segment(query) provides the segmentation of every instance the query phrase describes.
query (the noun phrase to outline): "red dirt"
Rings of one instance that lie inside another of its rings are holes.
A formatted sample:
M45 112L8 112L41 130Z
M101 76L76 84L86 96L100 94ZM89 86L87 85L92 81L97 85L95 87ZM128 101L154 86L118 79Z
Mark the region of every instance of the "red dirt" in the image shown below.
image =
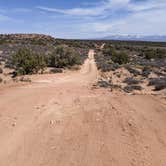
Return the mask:
M70 72L54 75L44 75L37 78L30 84L0 90L0 166L166 166L166 107L165 102L162 102L156 97L148 95L126 95L119 93L112 93L103 89L91 89L91 85L95 82L98 74L94 60L94 51L90 50L88 58L80 71L74 72Z

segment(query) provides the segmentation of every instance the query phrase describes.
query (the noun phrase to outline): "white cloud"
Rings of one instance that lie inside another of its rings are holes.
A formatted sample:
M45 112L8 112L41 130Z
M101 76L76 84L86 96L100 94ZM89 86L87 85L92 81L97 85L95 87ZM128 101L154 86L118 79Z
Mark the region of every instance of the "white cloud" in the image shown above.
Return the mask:
M38 9L39 9L50 12L55 12L69 15L78 16L95 16L102 15L105 9L102 7L98 8L100 7L97 7L93 8L95 7L89 8L81 8L65 9L60 9L52 8L42 7L38 7Z
M103 1L91 7L76 8L66 9L50 8L42 6L38 6L37 8L44 11L51 12L59 13L68 15L77 16L99 16L107 14L111 11L113 12L117 11L121 9L124 9L128 11L135 12L139 12L145 10L157 9L166 7L166 1L164 0L155 0L143 1L135 3L130 0L106 0L108 1Z
M122 34L141 35L155 35L153 34L160 35L166 35L166 30L165 32L166 27L166 23L165 19L166 15L165 10L156 10L154 11L147 11L136 13L124 19L116 20L114 21L106 20L99 22L94 22L86 24L82 24L80 29L85 33L90 34L97 37L102 36L117 34L124 35Z
M155 34L166 34L166 19L166 0L109 0L98 0L98 3L91 3L83 4L82 7L78 7L65 9L53 8L55 7L50 8L45 6L39 6L31 9L23 8L3 9L0 8L0 22L5 21L16 23L17 25L20 24L21 30L23 24L18 16L22 14L27 16L27 20L25 20L25 26L28 20L33 25L39 25L35 28L31 28L36 32L58 34L58 37L86 38L90 38L103 36L115 34L144 34L148 35ZM32 19L31 14L29 18L29 12L35 13L37 15ZM14 23L11 27L13 28Z
M44 7L36 7L39 9L46 12L51 12L51 14L58 13L62 15L65 21L67 14L67 19L71 19L71 25L74 28L69 27L68 33L73 36L80 37L90 38L103 36L107 35L118 34L138 34L147 35L160 34L166 35L166 20L165 22L166 14L165 10L166 6L166 0L148 0L144 1L128 0L103 0L98 3L92 4L92 5L80 8L61 9ZM78 17L82 18L77 22L73 22L73 20Z

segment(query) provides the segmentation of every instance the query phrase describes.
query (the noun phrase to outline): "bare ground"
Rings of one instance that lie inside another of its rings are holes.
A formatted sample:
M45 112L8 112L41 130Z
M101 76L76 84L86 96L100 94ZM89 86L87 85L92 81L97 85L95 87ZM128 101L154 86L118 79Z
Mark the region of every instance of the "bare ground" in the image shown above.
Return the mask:
M145 95L127 95L116 92L111 93L107 90L101 89L91 89L91 85L95 82L98 74L94 60L94 53L92 49L89 53L89 59L86 60L81 70L76 72L70 72L54 75L44 75L38 77L30 84L0 90L0 166L166 166L166 103L155 96Z

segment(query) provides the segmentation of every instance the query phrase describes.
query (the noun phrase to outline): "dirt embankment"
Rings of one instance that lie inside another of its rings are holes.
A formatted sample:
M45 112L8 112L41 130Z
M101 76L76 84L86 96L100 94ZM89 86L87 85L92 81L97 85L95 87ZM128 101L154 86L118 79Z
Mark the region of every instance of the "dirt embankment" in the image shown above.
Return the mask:
M74 72L70 72L54 75L45 75L37 77L31 84L0 90L0 165L5 166L52 166L56 165L61 166L150 166L166 166L166 103L153 96L147 95L123 95L118 92L112 93L103 89L91 89L91 85L95 82L98 74L94 59L94 51L90 50L88 58L80 71Z

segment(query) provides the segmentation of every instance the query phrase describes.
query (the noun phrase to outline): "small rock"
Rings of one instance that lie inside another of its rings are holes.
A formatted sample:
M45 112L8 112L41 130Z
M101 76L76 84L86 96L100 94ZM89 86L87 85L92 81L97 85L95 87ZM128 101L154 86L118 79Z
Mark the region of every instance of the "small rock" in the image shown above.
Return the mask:
M54 121L52 120L50 120L50 125L53 125L54 123Z
M16 125L16 123L12 123L12 127L15 127Z
M127 123L129 124L127 125L132 126L132 123L130 122Z
M34 107L38 110L41 108L38 106Z

